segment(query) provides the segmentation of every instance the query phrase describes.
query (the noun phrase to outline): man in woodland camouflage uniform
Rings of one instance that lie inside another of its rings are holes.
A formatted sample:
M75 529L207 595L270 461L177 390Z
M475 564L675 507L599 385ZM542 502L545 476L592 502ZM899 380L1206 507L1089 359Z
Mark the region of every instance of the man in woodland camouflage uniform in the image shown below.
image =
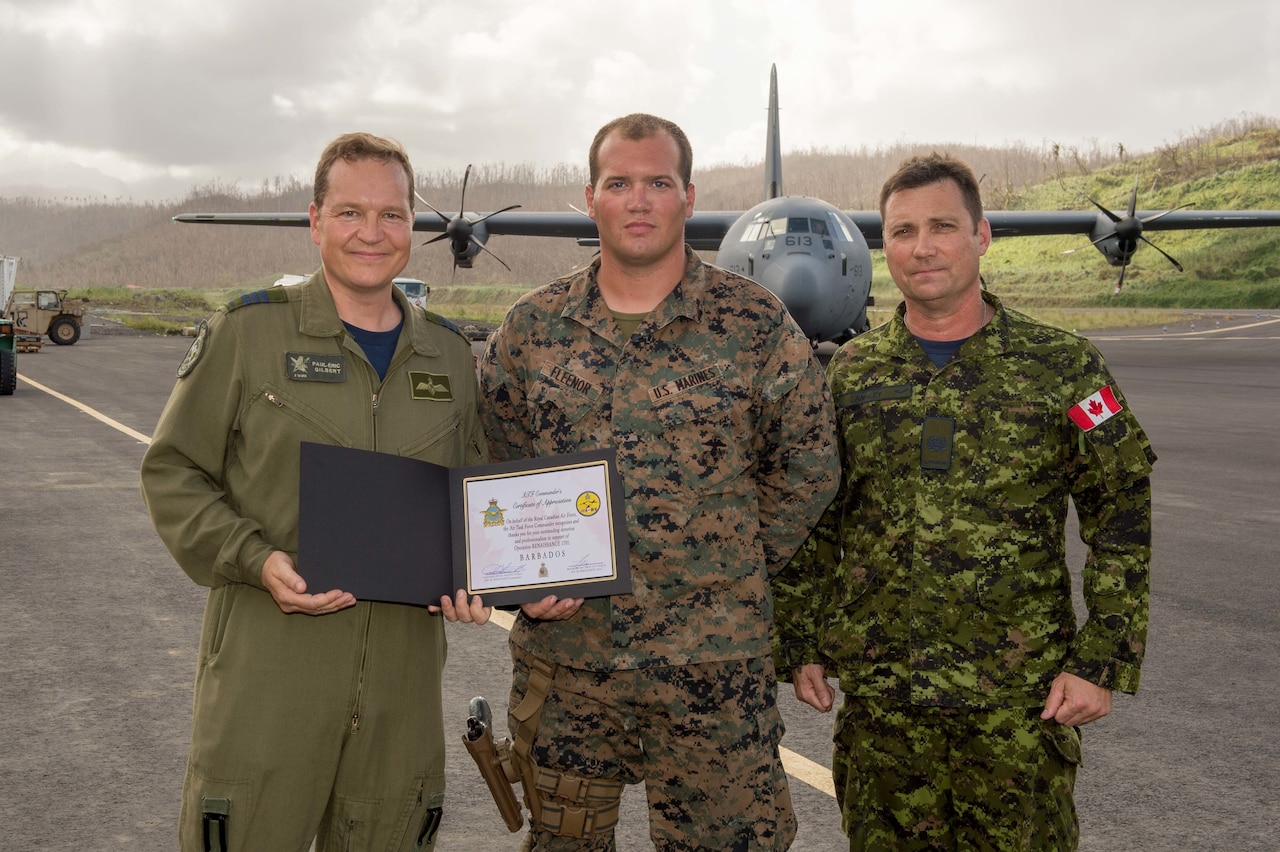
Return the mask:
M830 396L810 344L775 296L752 282L703 263L684 244L684 222L694 207L690 144L676 124L637 113L602 127L591 148L586 204L600 231L601 253L588 267L525 296L514 306L487 348L482 364L483 419L495 461L613 447L623 479L634 589L630 594L587 600L550 598L524 606L511 635L514 675L510 706L516 753L529 752L521 768L534 825L528 844L535 849L612 850L618 798L625 783L646 783L652 840L660 850L785 850L795 835L795 821L777 744L782 734L772 660L769 576L788 561L835 494L838 472Z
M1081 752L1079 727L1110 712L1113 690L1136 691L1147 629L1151 516L1149 479L1155 454L1096 349L1088 341L1009 310L982 288L978 265L992 238L972 171L958 160L937 154L907 161L883 186L881 204L887 265L905 300L891 321L843 346L828 366L844 466L840 493L805 546L776 582L778 670L791 675L798 698L825 712L835 696L824 675L834 668L846 697L836 719L833 770L850 849L1070 849L1079 839L1072 793ZM1064 545L1068 498L1074 502L1089 554L1082 576L1088 619L1077 629Z

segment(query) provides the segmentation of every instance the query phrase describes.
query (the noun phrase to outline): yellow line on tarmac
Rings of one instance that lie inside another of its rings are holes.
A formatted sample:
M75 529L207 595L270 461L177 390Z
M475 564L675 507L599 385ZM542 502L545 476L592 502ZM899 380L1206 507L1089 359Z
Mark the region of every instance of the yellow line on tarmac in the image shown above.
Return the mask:
M824 766L784 747L780 747L781 760L788 775L834 798L835 790L831 770ZM497 624L509 632L515 621L512 613L495 609L491 612L490 621Z
M1200 339L1244 340L1248 341L1277 339L1271 336L1247 336L1234 337L1227 334L1280 323L1280 317L1247 323L1243 325L1208 328L1193 330L1138 334L1130 335L1100 336L1094 339L1101 342L1113 340L1150 340L1187 338Z
M23 375L19 374L18 378L35 388L67 403L132 438L147 445L151 444L151 438L128 427L88 406Z

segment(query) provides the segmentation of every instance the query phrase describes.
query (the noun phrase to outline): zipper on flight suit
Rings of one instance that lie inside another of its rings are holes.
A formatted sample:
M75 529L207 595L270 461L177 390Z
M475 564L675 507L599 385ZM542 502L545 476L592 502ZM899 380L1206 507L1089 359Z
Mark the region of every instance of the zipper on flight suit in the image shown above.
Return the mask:
M366 610L361 650L361 655L354 706L350 726L350 734L358 733L360 724L364 682L368 651L372 616L372 605ZM370 447L374 452L379 450L377 419L379 404L379 391L380 383L366 357L364 376L370 383L370 411L371 415L370 432ZM392 373L389 365L387 375Z
M369 637L371 625L372 608L370 605L365 612L364 625L355 699L353 703L353 712L350 723L350 733L354 734L358 732L360 724L364 682L369 643Z

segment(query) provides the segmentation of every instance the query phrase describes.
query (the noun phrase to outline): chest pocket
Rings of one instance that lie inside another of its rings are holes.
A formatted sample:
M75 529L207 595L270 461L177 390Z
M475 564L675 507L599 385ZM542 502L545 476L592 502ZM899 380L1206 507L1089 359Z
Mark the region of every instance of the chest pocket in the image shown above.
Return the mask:
M324 413L316 403L327 402L322 391L311 390L308 399L290 389L269 383L263 385L250 400L241 416L239 431L249 437L258 434L269 435L275 440L282 434L295 433L299 440L315 441L342 446L351 446L351 423L336 420ZM342 414L341 410L332 413Z
M656 432L648 437L652 451L644 454L651 457L655 468L664 468L667 481L677 487L720 490L724 484L738 478L750 462L743 451L750 444L745 437L750 431L748 406L726 381L721 381L700 387L654 405L652 424Z
M577 391L540 376L530 387L526 396L531 434L540 442L549 441L551 446L539 445L543 452L560 454L574 452L592 445L590 436L582 434L580 424L600 403L599 391L594 388L584 391Z
M893 430L904 428L903 420L913 418L911 403L912 387L906 384L882 385L840 393L836 400L838 427L843 446L847 479L858 480L876 470L900 463L893 457L894 447L890 437ZM918 427L906 440L907 450L911 452L918 441Z
M398 451L398 455L425 460L436 464L457 465L475 461L464 458L467 448L462 445L466 437L462 432L462 414L457 411L452 411L444 418L435 418L435 422L426 423L427 431L417 435L409 442L401 446Z
M959 442L967 455L971 455L970 479L996 492L1011 488L1025 487L1040 490L1051 487L1050 482L1060 480L1067 461L1066 452L1069 448L1065 435L1063 417L1058 409L1037 400L995 400L973 411L971 421L977 428L967 430Z

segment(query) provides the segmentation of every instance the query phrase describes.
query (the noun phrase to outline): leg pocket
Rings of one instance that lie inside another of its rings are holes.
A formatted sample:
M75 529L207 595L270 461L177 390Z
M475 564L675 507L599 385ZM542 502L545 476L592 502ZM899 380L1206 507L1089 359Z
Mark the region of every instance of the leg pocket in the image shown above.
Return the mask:
M1078 817L1074 802L1074 786L1078 768L1082 762L1082 740L1079 728L1062 725L1052 720L1043 722L1044 756L1035 783L1037 801L1031 816L1029 850L1075 849L1078 844L1079 834Z
M183 793L179 824L180 849L184 852L203 852L207 848L231 850L252 848L248 839L256 835L251 830L256 811L253 781L249 780L228 780L208 778L188 767ZM205 846L206 831L215 836L221 833L223 840L221 845Z

